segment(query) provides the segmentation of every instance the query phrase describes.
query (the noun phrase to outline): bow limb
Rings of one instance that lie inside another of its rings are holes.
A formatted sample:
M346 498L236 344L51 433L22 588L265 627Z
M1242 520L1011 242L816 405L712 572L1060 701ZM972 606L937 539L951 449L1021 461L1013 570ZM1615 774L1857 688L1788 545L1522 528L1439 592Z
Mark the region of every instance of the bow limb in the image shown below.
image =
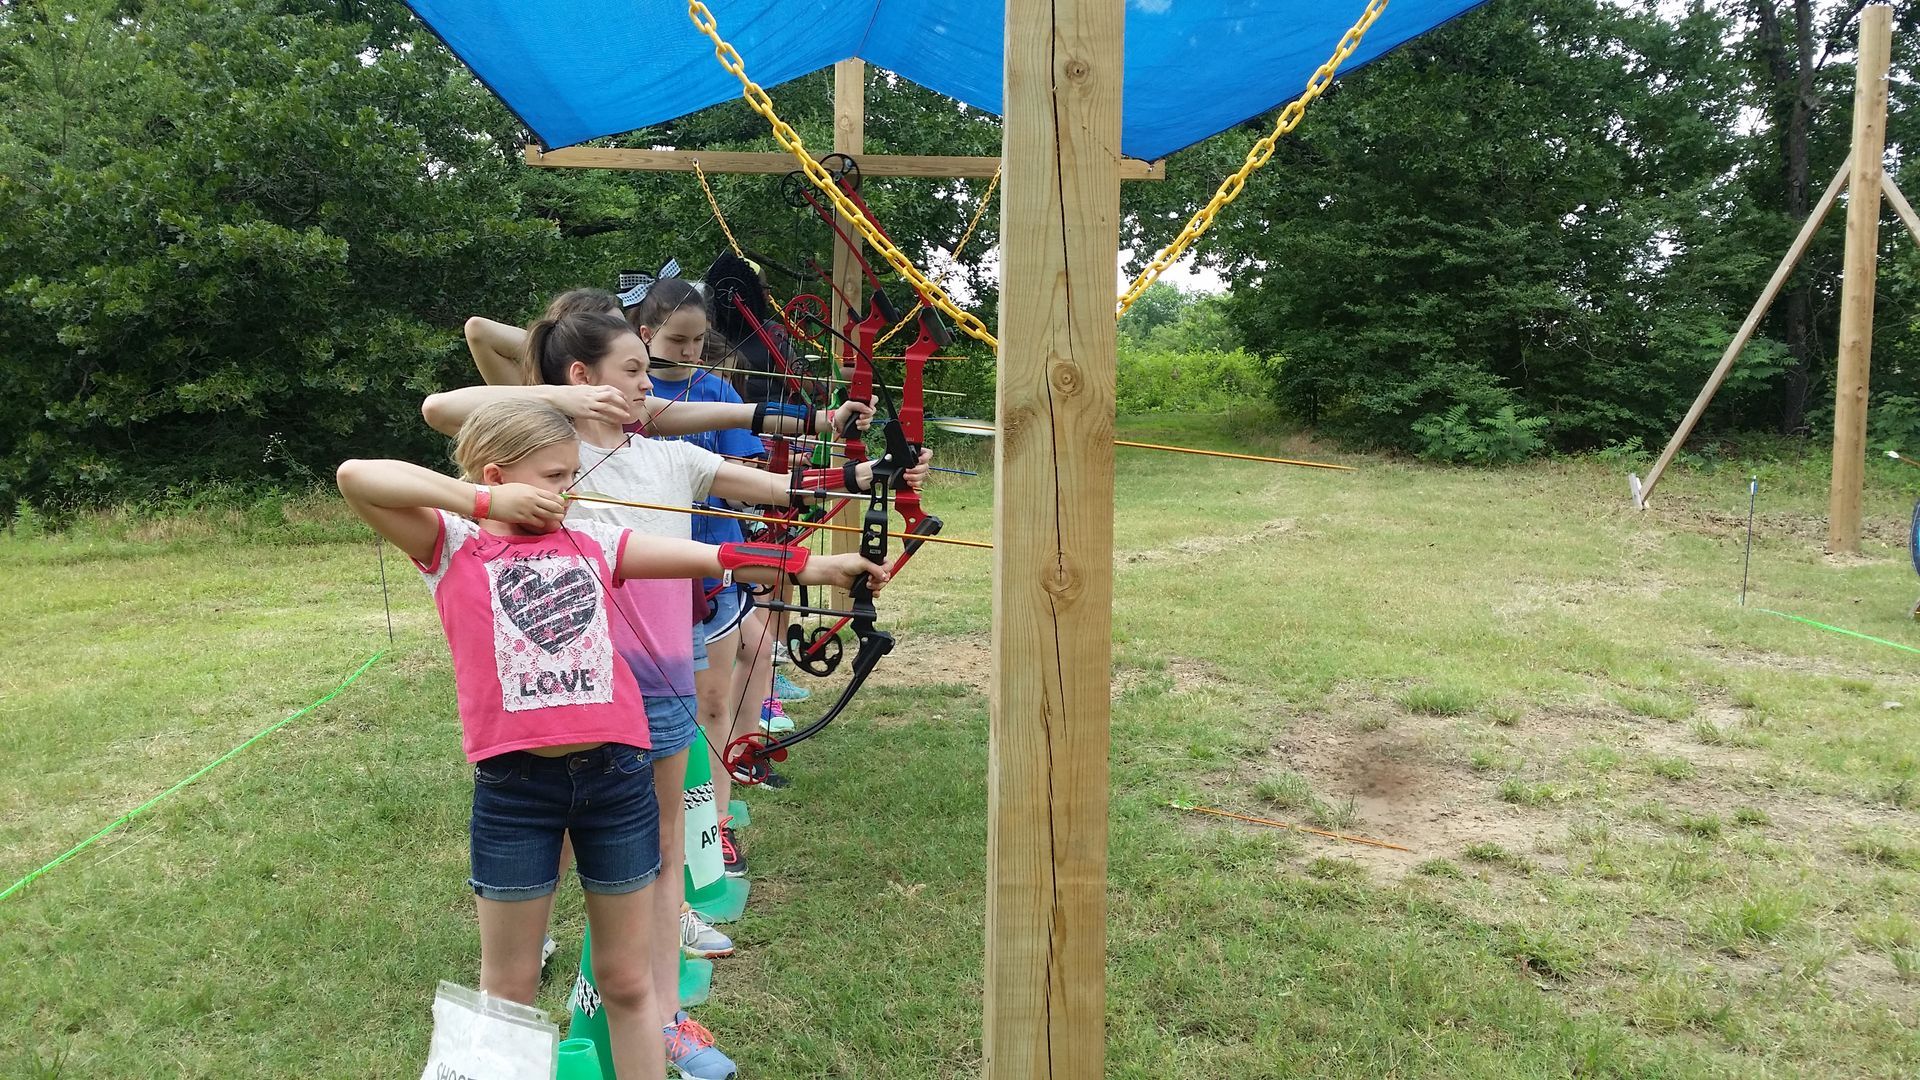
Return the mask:
M813 395L809 386L787 361L779 343L775 341L763 323L754 319L751 309L738 294L730 294L729 299L744 320L753 327L753 331L767 352L771 363L776 366L787 384L789 396L796 396L810 407L814 407Z
M759 732L750 733L729 744L726 765L736 782L752 785L765 781L770 764L787 760L789 748L820 733L847 709L882 658L892 651L895 639L887 632L870 629L861 639L848 682L832 706L816 720L802 728L776 739Z

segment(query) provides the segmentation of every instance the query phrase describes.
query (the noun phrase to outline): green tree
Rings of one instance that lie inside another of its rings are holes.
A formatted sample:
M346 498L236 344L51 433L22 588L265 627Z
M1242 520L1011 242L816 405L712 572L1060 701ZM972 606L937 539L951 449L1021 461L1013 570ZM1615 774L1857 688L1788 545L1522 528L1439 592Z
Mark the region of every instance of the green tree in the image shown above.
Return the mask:
M1752 152L1738 122L1751 97L1743 66L1724 56L1730 21L1699 8L1673 15L1582 0L1549 0L1544 4L1495 3L1415 42L1335 85L1204 242L1201 257L1233 283L1229 310L1249 345L1268 356L1278 400L1303 419L1360 442L1432 450L1415 425L1456 416L1476 430L1483 420L1543 418L1545 435L1563 448L1596 445L1665 430L1704 375L1780 250L1744 254L1722 243L1733 177ZM1185 205L1204 197L1187 177L1216 178L1234 167L1267 118L1177 156L1169 168L1179 181L1128 188L1127 203L1138 249L1151 249ZM1763 342L1745 376L1760 383L1780 374L1777 356Z
M134 498L219 481L259 487L311 481L347 455L394 454L432 462L445 446L417 417L422 394L473 378L458 332L467 315L530 318L553 292L677 258L696 276L726 241L692 176L526 168L521 125L397 2L71 0L0 7L0 507ZM875 71L874 151L991 153L998 122ZM831 255L829 232L779 199L779 177L714 177L721 204L740 241L790 266ZM922 262L956 243L986 182L870 182L866 194L895 236ZM763 121L735 103L609 142L772 149ZM821 73L778 88L782 108L815 145L830 145L830 75ZM977 258L960 268L990 315L993 293ZM979 365L940 365L943 380L981 383ZM991 214L969 245L976 256L997 243Z
M529 213L512 182L514 129L506 113L460 73L430 39L366 23L337 25L256 3L95 3L14 6L0 23L0 53L11 76L0 84L0 356L0 506L22 497L62 501L143 496L170 485L219 479L243 483L302 481L347 454L375 449L434 457L438 447L417 420L418 389L442 382L459 363L454 328L472 310L519 310L552 278L559 250L555 223Z

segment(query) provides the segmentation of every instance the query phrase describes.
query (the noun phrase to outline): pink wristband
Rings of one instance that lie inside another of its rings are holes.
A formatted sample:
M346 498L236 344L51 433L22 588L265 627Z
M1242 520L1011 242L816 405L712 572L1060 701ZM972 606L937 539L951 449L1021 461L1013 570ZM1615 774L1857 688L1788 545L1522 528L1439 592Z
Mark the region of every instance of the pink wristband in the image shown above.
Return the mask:
M485 485L476 485L474 492L474 499L473 520L486 520L490 511L491 494L490 488Z

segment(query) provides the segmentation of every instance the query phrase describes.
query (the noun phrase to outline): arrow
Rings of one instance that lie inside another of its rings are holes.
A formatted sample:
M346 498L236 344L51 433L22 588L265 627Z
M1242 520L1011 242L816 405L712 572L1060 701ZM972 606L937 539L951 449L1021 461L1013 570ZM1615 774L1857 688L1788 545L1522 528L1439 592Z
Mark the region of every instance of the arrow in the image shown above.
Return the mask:
M723 459L745 465L756 467L764 466L767 459L763 457L750 458L724 454L716 454ZM973 477L979 476L979 472L968 470L928 465L930 471ZM838 451L831 451L831 456L844 460L849 459L849 455ZM818 444L819 440L808 440L790 439L788 441Z
M780 518L709 508L684 507L616 499L598 495L565 492L561 494L566 500L686 514L714 516L784 525L802 524L808 528L859 534L863 532L862 528L814 522L797 522L792 519ZM913 535L909 539L915 542L924 542L991 550L991 543L936 536ZM807 491L808 495L819 494L838 496L843 493ZM851 496L858 499L866 496Z
M1153 450L1328 470L1357 471L1351 466L1181 447L1115 439L1114 446ZM998 433L993 424L962 418L928 418L928 422L944 430L961 434L990 437Z
M783 373L724 366L685 365L667 365L656 360L650 367L651 371L666 373L692 370L733 373L766 378L781 378ZM845 380L824 376L802 373L793 376L804 381L810 380L838 386L848 385ZM966 393L929 389L923 389L923 394L928 394L960 398L966 397ZM900 385L875 383L891 390L904 390ZM807 357L816 360L820 357Z

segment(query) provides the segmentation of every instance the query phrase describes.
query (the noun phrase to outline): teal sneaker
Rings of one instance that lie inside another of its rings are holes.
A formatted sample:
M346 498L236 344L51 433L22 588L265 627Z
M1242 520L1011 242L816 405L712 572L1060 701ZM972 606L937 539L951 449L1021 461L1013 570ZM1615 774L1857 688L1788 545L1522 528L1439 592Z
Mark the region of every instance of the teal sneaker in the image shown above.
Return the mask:
M775 671L773 681L773 697L782 702L791 702L804 700L811 696L811 691L792 682L783 673Z

